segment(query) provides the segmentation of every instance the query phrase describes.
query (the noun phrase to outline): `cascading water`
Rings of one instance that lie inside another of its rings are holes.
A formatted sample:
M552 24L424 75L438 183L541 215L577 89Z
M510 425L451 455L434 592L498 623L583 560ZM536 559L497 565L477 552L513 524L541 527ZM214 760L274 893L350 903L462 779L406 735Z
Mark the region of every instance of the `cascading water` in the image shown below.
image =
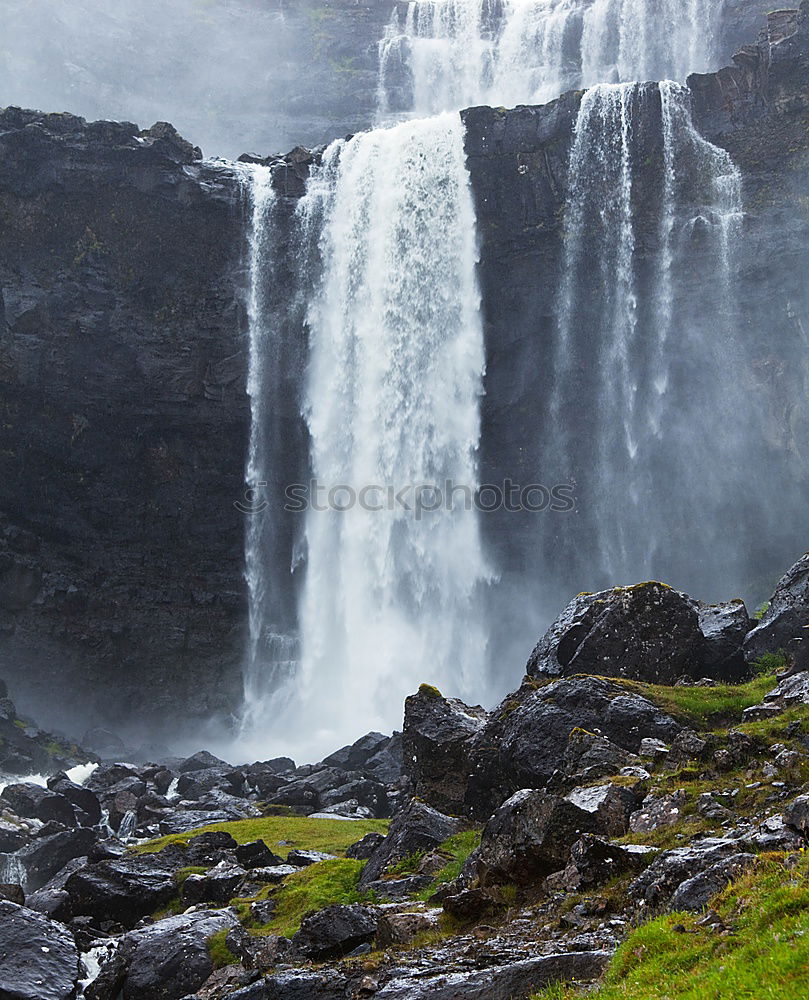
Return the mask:
M247 737L261 725L275 692L294 671L297 654L296 638L285 625L292 616L289 611L289 558L284 558L279 519L286 483L282 481L283 471L290 469L284 451L293 445L293 436L283 418L284 380L294 377L294 366L289 365L275 308L277 247L275 219L277 200L270 167L256 164L238 164L239 174L249 211L247 311L248 315L249 361L247 389L250 402L251 419L246 472L245 515L245 567L249 608L249 643L244 674L245 697L241 725L242 735Z
M546 103L565 91L602 83L670 78L683 80L688 73L707 70L716 54L716 25L722 6L714 0L417 0L408 4L404 18L397 9L379 50L379 111L382 119L401 113L424 115L481 104L496 106Z
M456 114L363 134L329 147L300 207L302 230L317 238L323 276L309 309L310 357L306 410L311 440L311 473L324 488L321 506L334 486L333 506L345 506L366 487L379 487L345 511L309 509L306 522L307 574L301 609L302 670L287 708L288 744L305 728L309 744L325 749L355 736L359 718L366 729L397 723L403 697L427 679L457 693L479 697L484 685L486 638L478 610L478 593L489 577L475 510L465 509L460 494L477 486L475 454L480 433L479 410L484 354L475 267L477 258L474 211L465 160L463 126ZM460 488L454 510L418 511L414 488L423 484L443 488L448 481Z
M390 729L400 718L402 698L425 680L476 701L485 695L488 626L485 597L494 576L488 565L475 510L413 511L413 489L420 484L476 488L484 350L477 284L475 222L459 107L544 102L569 89L599 83L582 100L571 157L563 269L551 355L552 386L542 429L540 481L576 482L580 510L562 522L542 519L531 570L555 596L656 575L677 579L698 546L710 548L730 580L735 547L711 536L739 482L745 430L734 363L732 257L741 201L740 179L728 155L702 139L691 124L688 90L679 84L624 84L709 68L720 5L708 0L421 0L399 7L380 49L379 114L388 125L400 116L434 115L333 143L315 168L297 212L295 309L305 300L309 358L303 407L308 426L310 471L319 488L305 516L305 545L279 545L273 515L247 523L247 574L250 596L250 636L243 735L258 736L256 749L317 754L356 737L357 727ZM251 433L247 477L250 488L275 493L271 509L280 509L278 485L266 485L288 461L273 446L283 434L274 411L282 397L279 312L273 300L276 201L268 168L250 167L242 173L251 208L249 297ZM283 608L277 578L290 572L289 550L306 570L296 615ZM708 412L718 419L709 444L695 433ZM369 510L359 502L366 487L385 509ZM543 625L535 608L520 627L532 633Z
M594 87L583 96L570 161L570 193L566 217L564 280L560 301L547 463L577 478L581 502L578 516L568 521L565 544L554 538L548 558L564 560L572 577L594 588L645 577L677 565L683 537L689 537L689 553L701 541L734 579L737 537L721 538L717 528L729 498L740 488L747 437L740 377L736 373L731 283L734 234L741 221L741 179L728 154L705 141L692 126L688 89L670 82L657 85L619 84ZM694 432L710 413L714 430L707 441ZM642 226L644 219L658 219L657 230ZM700 284L689 288L696 270Z

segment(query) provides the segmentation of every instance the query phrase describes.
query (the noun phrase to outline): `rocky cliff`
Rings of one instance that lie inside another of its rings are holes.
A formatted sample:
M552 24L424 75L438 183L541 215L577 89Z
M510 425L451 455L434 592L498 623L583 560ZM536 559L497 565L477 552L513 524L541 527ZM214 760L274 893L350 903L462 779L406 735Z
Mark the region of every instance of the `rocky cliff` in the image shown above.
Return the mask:
M239 664L244 645L243 518L232 504L241 497L249 414L245 397L244 208L235 171L206 162L166 124L149 129L8 109L0 115L0 384L4 422L0 444L0 654L9 680L21 679L46 724L54 715L121 722L134 705L171 728L233 709L240 691ZM743 172L745 207L741 292L745 350L741 372L775 457L799 485L807 478L805 411L805 317L809 312L803 263L809 227L806 204L809 34L806 1L799 11L773 13L766 37L741 51L730 68L690 80L696 124L711 141L728 149ZM542 457L534 449L548 387L551 319L562 259L562 223L571 135L582 94L571 93L542 108L467 110L467 149L481 235L481 271L488 358L482 457L484 478L532 476ZM764 537L740 527L749 564L776 569L791 557L799 525L785 519ZM486 518L487 537L504 565L526 566L533 548L531 524ZM276 183L288 210L302 192L311 156L298 152L276 162ZM693 258L681 277L700 300L699 278L705 251L695 240ZM777 511L784 478L771 481L773 509ZM281 247L294 251L287 228Z
M199 153L164 124L141 134L136 126L8 110L0 115L0 391L3 411L0 568L0 611L3 665L48 718L124 716L133 710L169 719L178 700L193 717L224 710L238 687L245 604L242 581L242 521L232 502L241 496L247 410L244 388L245 345L240 272L244 226L234 177L200 165Z

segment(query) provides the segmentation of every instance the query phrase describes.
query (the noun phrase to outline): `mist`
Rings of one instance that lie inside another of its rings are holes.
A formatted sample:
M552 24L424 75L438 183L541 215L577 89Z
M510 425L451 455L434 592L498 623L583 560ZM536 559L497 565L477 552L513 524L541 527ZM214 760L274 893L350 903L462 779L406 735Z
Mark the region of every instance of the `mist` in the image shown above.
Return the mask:
M312 6L305 0L290 5L289 0L174 0L170 5L152 0L79 0L70 4L53 0L12 0L4 5L3 30L0 40L0 107L12 105L52 112L66 111L86 118L134 121L145 129L158 120L169 121L208 156L235 157L248 150L268 153L285 151L297 144L316 145L369 124L374 94L365 77L366 65L373 78L376 56L373 38L357 58L357 39L330 30L328 38L314 30ZM350 61L343 50L344 45L356 54Z

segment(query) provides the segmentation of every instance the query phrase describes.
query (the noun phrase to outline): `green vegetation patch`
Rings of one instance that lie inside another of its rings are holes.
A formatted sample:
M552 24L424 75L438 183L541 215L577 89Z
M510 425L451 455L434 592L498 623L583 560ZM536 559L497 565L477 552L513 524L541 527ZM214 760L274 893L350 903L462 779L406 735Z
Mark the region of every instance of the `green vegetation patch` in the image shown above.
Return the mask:
M371 832L387 833L389 820L350 821L311 819L307 817L271 816L209 825L186 833L165 836L134 847L133 851L140 854L157 852L170 844L185 844L194 837L207 832L222 831L229 832L239 845L262 839L270 849L283 853L291 849L313 850L341 856L353 844Z
M226 944L226 940L229 930L226 928L210 937L207 942L207 949L215 970L230 965L237 964L240 960L230 950Z
M464 865L471 853L480 845L481 837L481 829L475 829L456 834L444 841L437 850L448 857L447 864L436 873L433 884L421 893L419 897L426 900L437 890L440 885L453 880L459 876Z
M719 725L723 722L738 723L744 709L760 703L765 695L777 685L775 673L763 673L743 684L718 684L712 687L671 687L660 685L653 685L631 680L608 678L614 682L648 699L676 718L697 729L704 729Z
M269 923L258 929L258 933L275 934L291 937L297 931L304 916L309 912L319 910L333 904L351 904L371 901L370 895L361 891L358 884L365 862L349 859L340 859L318 863L304 869L286 879L280 888L270 893L276 904L275 915Z
M635 931L619 949L601 987L585 994L575 986L554 986L536 995L535 1000L566 1000L585 995L591 1000L753 1000L778 1000L809 997L809 854L792 855L787 865L782 855L763 855L754 867L712 901L722 923L716 926L700 925L700 915L676 913L652 921Z

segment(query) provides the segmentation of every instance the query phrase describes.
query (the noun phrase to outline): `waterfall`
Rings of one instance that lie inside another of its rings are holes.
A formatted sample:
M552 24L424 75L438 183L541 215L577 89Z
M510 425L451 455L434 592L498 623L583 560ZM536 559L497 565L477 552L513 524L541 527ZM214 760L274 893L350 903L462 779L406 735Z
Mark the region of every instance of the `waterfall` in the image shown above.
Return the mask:
M403 697L425 680L459 694L481 696L487 642L476 599L489 574L482 550L476 511L459 502L450 510L418 510L414 487L451 484L471 493L478 484L475 457L480 431L479 402L484 361L482 328L475 272L477 256L474 211L465 160L463 125L455 114L362 134L330 146L299 208L302 233L315 234L323 272L309 308L310 356L306 402L313 478L333 493L335 510L309 510L306 518L307 572L301 608L302 670L287 710L293 742L305 725L309 739L323 749L356 737L358 718L366 729L391 727L399 721ZM364 487L374 487L364 508L356 501Z
M563 285L560 293L548 464L580 481L580 515L567 523L561 558L577 579L594 588L655 575L655 569L677 567L685 536L691 555L705 545L731 570L739 541L717 532L725 505L743 485L741 472L748 432L736 354L732 287L734 235L741 221L741 179L728 154L704 140L692 126L688 88L669 82L657 85L621 84L595 86L582 97L570 160ZM712 436L695 432L711 414ZM658 219L657 231L642 230L643 219ZM696 273L700 282L689 290Z
M681 80L690 72L706 71L716 57L716 29L722 6L714 0L417 0L408 4L403 19L397 9L379 48L379 112L382 119L401 113L424 115L476 105L506 106L546 103L565 91L601 83L670 78Z
M239 177L248 209L247 308L249 354L247 388L250 404L250 432L245 478L247 487L242 508L245 518L245 574L247 583L249 636L244 677L244 704L241 721L242 736L248 737L265 723L267 710L283 681L294 673L297 657L297 639L289 622L294 620L290 580L291 567L282 522L283 495L293 462L288 456L299 444L285 414L286 400L295 395L287 386L298 375L284 338L282 314L290 312L280 290L277 230L278 200L273 185L271 168L262 165L238 164Z

